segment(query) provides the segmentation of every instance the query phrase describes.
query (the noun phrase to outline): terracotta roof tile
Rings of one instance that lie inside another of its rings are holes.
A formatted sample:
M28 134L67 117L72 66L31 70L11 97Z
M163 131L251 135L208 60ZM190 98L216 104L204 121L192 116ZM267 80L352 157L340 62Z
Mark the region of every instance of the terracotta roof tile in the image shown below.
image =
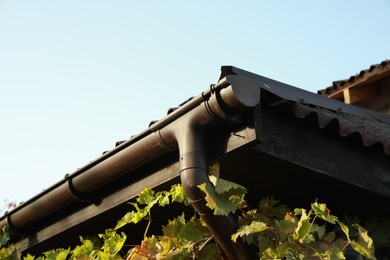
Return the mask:
M342 80L334 81L332 85L322 90L318 90L318 94L327 96L332 94L347 87L357 84L363 83L367 83L371 78L375 78L377 80L390 76L390 60L386 59L380 63L372 65L368 69L362 70L357 74L350 77L350 78Z

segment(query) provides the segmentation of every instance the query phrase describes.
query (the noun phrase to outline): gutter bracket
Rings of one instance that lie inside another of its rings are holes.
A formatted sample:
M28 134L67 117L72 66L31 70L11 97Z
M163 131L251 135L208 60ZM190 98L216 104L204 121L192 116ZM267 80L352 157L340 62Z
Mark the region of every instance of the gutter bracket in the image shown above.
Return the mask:
M22 230L14 225L11 220L11 213L10 215L8 211L6 212L5 213L6 223L9 229L11 234L22 235L24 235L24 231L23 233Z
M91 203L98 204L99 200L95 199L97 198L92 198L92 196L88 194L86 194L76 190L72 182L72 178L70 174L66 174L64 178L65 178L66 184L67 182L68 191L73 198L77 201L84 203Z

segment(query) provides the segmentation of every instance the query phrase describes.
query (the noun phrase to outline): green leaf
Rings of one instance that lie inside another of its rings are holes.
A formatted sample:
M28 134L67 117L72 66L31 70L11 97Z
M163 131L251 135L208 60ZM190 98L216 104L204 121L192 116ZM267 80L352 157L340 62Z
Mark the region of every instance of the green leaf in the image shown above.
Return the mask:
M163 207L170 204L170 201L169 196L161 196L161 197L158 202L158 205L162 207Z
M130 202L129 204L133 205L136 209L136 211L132 211L125 214L125 215L122 219L117 222L117 224L114 229L116 230L128 224L132 223L137 224L147 216L149 215L151 209L158 201L158 199L153 199L155 200L149 201L149 203L146 207L142 208L139 207L137 203L134 203Z
M104 234L99 234L99 238L100 236L103 240L104 238L104 243L102 247L103 252L107 253L114 256L121 250L127 237L126 238L126 234L122 232L120 235L116 233L116 230L112 229L107 229Z
M4 226L2 232L2 234L0 234L0 247L1 247L7 244L10 239L10 237L9 230L7 226Z
M122 218L122 219L117 222L117 224L114 229L118 229L126 225L127 224L132 223L134 216L137 213L134 211L130 211L132 212L127 212Z
M47 260L66 260L68 255L70 251L70 249L66 249L58 248L60 249L51 250L44 253L45 257L46 255Z
M9 256L9 254L7 248L3 247L4 248L0 248L0 259L10 259Z
M318 226L318 228L314 231L317 233L319 241L320 240L322 240L326 234L326 225L320 225L322 226Z
M260 259L285 259L284 257L286 256L288 252L288 248L287 245L283 244L279 244L278 246L274 247L267 247L262 254Z
M325 231L324 227L322 227L316 224L312 223L311 222L311 227L309 227L310 231L308 235L302 240L302 243L304 243L307 245L321 241L320 240L320 234Z
M289 210L287 206L285 204L281 204L278 200L277 201L273 196L261 199L258 205L258 207L264 218L268 219L267 221L270 221L270 219L281 219L285 218L286 215ZM266 221L265 219L263 220Z
M341 222L342 221L337 221L338 224L345 235L347 239L348 242L352 241L351 240L349 234L349 230L348 226Z
M196 259L209 260L222 259L217 247L215 244L207 244L207 245L203 247L203 248L198 254Z
M208 170L209 175L211 175L217 178L219 178L220 174L220 165L219 161L214 161L216 162L211 163Z
M80 237L80 242L81 240L82 245L80 245L76 246L72 253L74 257L79 257L85 255L89 255L95 248L93 241L88 239L83 239L85 238Z
M331 244L336 238L336 236L335 232L331 231L331 232L326 233L322 239L323 242L327 244Z
M358 237L357 239L352 241L350 245L354 248L354 250L361 254L362 255L370 259L375 259L375 254L374 245L372 240L368 235L368 233L364 228L357 224L353 224L352 226L358 230Z
M185 247L189 249L190 245L195 241L200 241L206 237L210 237L211 234L207 227L203 226L198 218L193 217L189 221L185 221L184 212L182 215L172 220L170 220L166 226L163 226L163 236L170 239L169 243L174 243L176 248Z
M183 187L181 186L183 185L175 184L177 185L172 185L172 186L169 192L171 194L172 200L173 201L180 203L185 203L183 204L188 205L189 202L188 201Z
M301 212L301 216L300 220L299 220L293 236L295 240L297 240L301 243L303 243L304 238L309 234L311 226L310 219L309 215L308 217L305 209L302 209Z
M246 189L239 185L229 181L217 178L213 176L209 176L211 183L204 183L197 186L206 194L205 199L207 203L206 204L209 208L213 209L215 215L227 215L234 212L239 208L241 208L241 205L244 200ZM214 186L210 184L214 182Z
M164 225L162 229L164 235L170 237L176 237L184 225L185 223L185 218L184 213L180 216L178 216L178 217L168 221L168 223L165 227Z
M108 253L98 250L93 250L95 251L91 252L90 257L91 255L92 259L105 260L111 260L115 259L108 254Z
M198 241L203 239L204 238L204 234L197 224L197 223L193 221L188 221L190 222L186 222L184 226L182 227L180 231L177 235L183 242L184 243L189 243L189 244L194 241Z
M244 187L240 185L230 181L225 180L220 178L218 179L214 176L210 175L209 178L211 182L215 185L215 189L218 194L223 194L228 192L232 190L235 190L235 193L240 196L241 195L246 193L247 191L248 190Z
M317 256L321 258L319 259L339 260L341 260L346 259L343 253L344 252L341 252L339 248L332 248L322 253L318 253L313 254L313 256Z
M136 203L148 205L149 204L156 199L156 195L155 191L146 187L141 191L136 200L138 202Z
M311 204L311 207L314 212L315 215L320 218L330 223L335 224L338 218L335 216L331 215L329 210L326 205L327 204L321 204L316 202Z
M237 232L231 236L231 238L235 243L237 239L239 237L244 237L249 235L261 232L265 230L267 230L267 226L264 222L254 221L249 224L250 225L245 225L240 228L239 228Z
M296 227L296 223L294 219L288 219L278 220L276 219L274 220L276 232L279 234L279 240L283 242L286 241L289 236L294 233Z
M142 243L143 250L145 250L147 251L149 255L147 256L151 258L151 259L155 259L155 256L159 253L162 248L160 244L158 243L158 239L154 236L150 236L152 237L145 238L143 242Z
M229 199L221 195L219 195L214 192L214 188L211 184L207 183L203 183L203 184L197 186L206 194L205 199L207 201L206 205L211 209L214 210L214 214L217 215L228 215L228 214L236 211L237 207L235 203L230 201Z
M28 255L24 257L23 260L34 260L35 258L35 257L29 254L26 254ZM0 255L0 258L1 259L4 259L2 258L1 257Z

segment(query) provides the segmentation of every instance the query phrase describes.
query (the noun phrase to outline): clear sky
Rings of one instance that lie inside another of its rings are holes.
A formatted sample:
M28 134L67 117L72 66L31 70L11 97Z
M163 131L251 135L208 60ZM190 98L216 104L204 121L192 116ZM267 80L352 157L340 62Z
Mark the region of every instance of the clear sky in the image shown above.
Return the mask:
M147 128L150 121L164 118L167 110L200 93L218 80L221 65L232 65L313 92L331 85L333 81L347 78L372 65L390 58L390 0L270 1L218 1L129 1L69 0L65 1L39 0L0 0L0 204L5 198L20 202L28 199L101 155L103 151L112 149L118 140L125 140Z

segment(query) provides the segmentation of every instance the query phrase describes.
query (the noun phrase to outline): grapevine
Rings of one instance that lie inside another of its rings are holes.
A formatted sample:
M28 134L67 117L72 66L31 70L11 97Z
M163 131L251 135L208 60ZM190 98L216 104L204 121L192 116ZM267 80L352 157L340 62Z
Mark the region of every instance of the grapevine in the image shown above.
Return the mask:
M359 255L368 259L376 259L373 240L368 234L367 230L357 223L346 224L337 217L332 215L326 204L316 201L310 204L309 209L299 208L292 210L271 196L261 200L256 208L249 208L245 200L246 188L236 183L210 176L213 185L204 183L198 186L204 192L207 205L217 215L225 215L233 213L236 217L239 227L238 231L230 237L234 242L241 240L255 247L259 259L346 259L347 253L353 251L355 255ZM27 260L66 259L126 259L130 260L151 259L226 259L207 227L197 215L187 216L184 213L170 220L163 226L161 235L149 234L149 228L152 221L151 209L155 207L162 207L175 203L190 205L180 184L174 184L170 190L157 192L148 188L143 189L139 195L133 200L128 203L133 209L127 213L119 220L114 228L106 230L104 234L99 234L94 238L86 238L80 237L80 245L73 248L60 248L45 252L41 256L21 255L9 241L10 235L6 227L0 238L0 259L22 259ZM142 221L148 221L142 241L138 244L129 248L125 246L127 235L120 230L125 226L137 224ZM382 239L386 243L389 234L383 234ZM211 193L209 189L215 189L216 193Z

